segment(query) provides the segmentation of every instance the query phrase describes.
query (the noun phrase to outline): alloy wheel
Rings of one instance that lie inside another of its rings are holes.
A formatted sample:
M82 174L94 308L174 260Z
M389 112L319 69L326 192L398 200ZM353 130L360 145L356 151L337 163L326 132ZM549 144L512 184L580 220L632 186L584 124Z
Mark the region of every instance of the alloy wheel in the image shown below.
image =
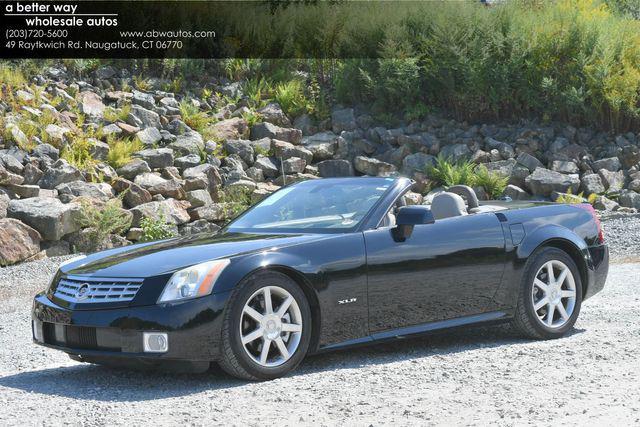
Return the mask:
M542 265L536 274L533 285L531 299L533 307L539 321L545 326L553 329L560 328L568 322L574 310L576 302L576 286L574 277L568 266L562 262L557 260L551 260Z
M245 304L240 318L240 338L244 349L254 362L265 367L275 367L281 365L291 358L299 346L303 327L301 309L294 297L286 290L277 286L265 286L252 294Z

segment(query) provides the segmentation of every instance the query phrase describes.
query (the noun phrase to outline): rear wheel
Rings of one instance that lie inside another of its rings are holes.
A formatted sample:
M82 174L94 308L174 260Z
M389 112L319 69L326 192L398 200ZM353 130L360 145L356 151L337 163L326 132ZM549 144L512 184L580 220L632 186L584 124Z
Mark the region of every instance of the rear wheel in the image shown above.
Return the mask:
M561 337L572 328L576 321L581 307L582 295L582 285L579 271L573 259L565 252L559 249L551 247L544 247L533 254L526 264L521 285L514 321L515 326L524 334L530 338L543 339L549 339Z
M234 291L226 308L222 333L222 357L219 365L231 375L244 379L255 380L264 380L276 378L284 375L296 367L303 359L308 349L311 335L311 311L303 291L292 279L282 273L270 271L259 273L249 278Z

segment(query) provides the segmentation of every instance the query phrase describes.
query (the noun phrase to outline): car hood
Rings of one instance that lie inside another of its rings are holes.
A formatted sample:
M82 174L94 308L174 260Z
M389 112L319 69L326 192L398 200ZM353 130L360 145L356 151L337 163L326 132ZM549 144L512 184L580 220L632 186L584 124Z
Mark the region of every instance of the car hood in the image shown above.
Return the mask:
M111 278L142 278L165 274L202 262L220 258L226 258L267 249L274 250L283 247L320 239L327 236L319 234L255 234L227 232L215 234L203 234L155 242L139 244L97 253L62 266L61 272L68 275Z

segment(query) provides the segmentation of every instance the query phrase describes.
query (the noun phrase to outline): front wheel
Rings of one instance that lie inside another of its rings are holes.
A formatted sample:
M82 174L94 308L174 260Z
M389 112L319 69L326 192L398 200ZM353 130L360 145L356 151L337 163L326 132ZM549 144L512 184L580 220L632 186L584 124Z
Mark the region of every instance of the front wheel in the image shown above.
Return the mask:
M526 264L521 285L514 321L514 325L525 335L531 338L542 339L549 339L561 337L574 326L579 314L582 300L582 285L579 271L573 259L565 252L559 249L551 247L544 247L533 254Z
M251 380L266 380L280 377L292 370L302 361L308 349L311 335L311 314L310 307L304 293L294 281L284 274L272 271L256 273L243 282L233 293L225 310L222 334L222 357L219 365L228 373L239 378Z

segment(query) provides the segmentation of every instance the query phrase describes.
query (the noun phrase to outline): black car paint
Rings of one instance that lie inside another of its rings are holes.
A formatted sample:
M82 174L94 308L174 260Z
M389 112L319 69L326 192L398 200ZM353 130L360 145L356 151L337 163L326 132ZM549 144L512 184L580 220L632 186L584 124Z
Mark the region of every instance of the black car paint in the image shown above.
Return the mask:
M534 250L542 244L557 245L569 251L581 268L588 298L603 287L608 267L608 249L597 240L597 228L589 212L572 206L529 203L505 203L506 210L452 218L416 226L405 242L394 241L391 228L377 228L390 206L412 185L408 179L397 179L355 232L336 234L284 234L240 233L224 229L216 235L194 236L115 249L95 254L62 268L57 276L145 278L140 293L126 307L73 305L54 299L51 291L37 295L34 301L33 316L39 322L94 327L100 329L98 349L67 348L63 342L44 344L75 355L92 356L127 356L153 359L214 360L218 358L218 346L223 310L234 288L247 276L261 269L276 269L287 273L302 286L311 303L314 321L313 352L478 323L508 321L513 311L524 264ZM215 258L229 258L231 262L218 279L212 296L177 303L155 304L173 271ZM167 331L170 337L170 351L161 355L142 353L141 331ZM120 351L109 351L114 342L120 342Z

